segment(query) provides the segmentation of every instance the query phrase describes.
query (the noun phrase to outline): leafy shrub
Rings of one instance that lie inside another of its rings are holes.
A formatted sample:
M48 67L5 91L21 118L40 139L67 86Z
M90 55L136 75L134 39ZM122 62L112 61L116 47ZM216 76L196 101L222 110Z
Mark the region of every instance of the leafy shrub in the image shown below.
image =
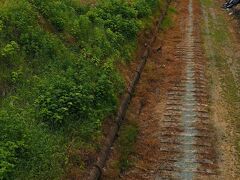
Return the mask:
M92 64L88 64L84 69L83 73L76 73L76 71L72 69L68 70L67 76L56 76L50 81L52 82L47 81L42 83L39 94L41 94L36 101L36 106L39 112L39 117L42 121L47 123L53 129L62 127L73 121L78 121L82 122L87 121L94 119L100 119L104 118L107 114L115 109L116 105L116 95L117 91L115 83L118 82L119 84L119 80L113 77L113 79L109 78L110 73L106 70L99 67L98 72L93 70L97 68ZM114 84L112 80L115 80ZM89 78L89 73L91 75ZM72 77L73 79L68 78Z
M3 23L1 19L0 22L0 33L3 29Z
M60 31L61 32L65 30L70 30L72 25L72 22L74 22L70 20L76 18L76 14L75 10L71 7L67 1L63 1L55 0L57 1L39 0L29 0L35 7L37 9L42 13L45 18L46 18L55 26L56 30Z
M56 17L55 18L51 18L52 23L58 31L64 31L64 25L65 27L64 20L64 19Z
M21 113L19 111L9 107L9 111L0 111L0 126L1 130L0 143L0 179L15 179L16 176L20 179L41 179L45 178L50 179L59 177L63 172L61 170L65 155L62 151L61 147L56 146L60 141L59 136L57 140L52 136L50 136L43 130L34 123L30 125L26 120L27 118ZM25 114L29 117L30 114Z
M94 96L90 95L87 89L83 89L82 85L77 86L77 85L70 82L66 78L58 77L62 79L56 80L46 92L40 96L36 102L39 106L40 111L39 114L42 118L43 121L49 124L53 127L57 127L65 125L68 118L69 119L82 120L86 118L90 115L91 109L89 109L93 104Z
M150 7L152 10L155 10L157 6L158 8L159 3L164 1L160 0L162 1L156 0L146 0L146 2Z
M148 16L151 15L151 10L150 5L145 1L147 0L139 0L135 2L134 6L138 13L138 18L143 18Z
M23 79L23 69L21 66L18 70L11 72L11 80L10 80L12 84L13 85L22 84L24 80Z
M90 7L87 5L82 4L80 1L76 0L77 1L72 2L72 6L73 6L75 10L78 15L84 15L89 11Z
M14 3L10 0L11 4L7 4L4 12L0 16L0 20L2 19L5 28L4 31L5 39L10 39L15 41L26 54L32 58L48 58L53 59L60 55L60 51L64 52L63 45L61 48L61 43L55 37L50 35L42 30L37 23L37 16L35 12L29 4L25 1L19 1L16 3Z
M24 33L22 33L19 39L19 43L22 47L22 48L27 55L33 58L51 58L49 59L57 58L58 54L56 47L63 48L58 45L58 42L54 37L50 36L44 32L36 29L35 30Z
M80 42L82 46L90 41L89 37L90 37L94 27L92 23L87 16L83 15L80 15L78 19L73 22L73 25L71 30L71 34L73 34Z
M134 39L139 28L136 17L137 17L137 13L134 8L132 8L126 3L121 2L123 1L113 1L109 0L101 4L96 8L91 9L88 13L88 15L93 22L99 21L99 19L102 19L106 28L110 28L113 32L116 32L121 34L127 38Z
M18 157L21 157L26 149L27 149L27 147L25 143L25 137L24 139L25 133L24 135L25 128L23 125L18 122L17 123L13 123L11 117L7 116L6 112L1 111L0 114L0 125L1 129L0 144L0 177L9 177L9 176L12 172L19 160Z
M6 39L18 39L20 34L29 30L30 29L35 28L36 25L37 27L37 15L35 11L33 11L33 10L29 3L28 3L24 0L19 1L9 0L4 4L4 8L0 8L0 21L2 21L4 29L4 34Z
M11 41L11 42L5 45L6 46L2 48L0 52L1 58L8 59L8 60L10 59L17 54L19 48L18 44L14 41Z
M126 170L130 168L128 167L131 167L132 163L133 162L129 159L130 155L134 153L134 144L136 140L138 133L138 127L134 124L128 124L123 126L125 127L121 130L120 135L118 142L118 146L120 153L119 164L119 168L121 172Z

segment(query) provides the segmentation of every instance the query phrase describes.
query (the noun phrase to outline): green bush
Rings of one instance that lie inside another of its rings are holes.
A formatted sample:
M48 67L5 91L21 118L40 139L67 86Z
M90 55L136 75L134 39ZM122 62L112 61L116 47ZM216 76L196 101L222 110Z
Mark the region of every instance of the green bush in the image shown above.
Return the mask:
M100 18L104 24L105 28L109 28L114 32L122 34L125 38L135 39L136 35L138 30L139 30L139 26L136 17L137 19L137 11L133 8L132 8L126 3L121 2L123 1L114 1L108 0L101 4L97 7L92 9L88 12L88 15L93 22L98 22Z
M9 63L7 64L11 63L13 62L6 62L12 60L17 53L19 49L19 48L18 44L14 41L11 41L11 42L5 45L0 51L0 59L4 60L2 61Z
M151 15L151 8L149 4L146 0L139 0L135 2L134 6L138 13L138 18L142 18L147 17Z
M30 5L30 4L23 0L21 1L17 1L16 3L12 2L13 0L9 0L5 8L0 10L0 19L3 23L4 37L5 40L11 40L16 42L21 50L32 59L33 58L48 58L52 59L56 58L60 55L60 51L64 51L63 47L61 47L61 43L54 36L50 35L44 31L38 26L37 19L37 15Z
M33 10L29 3L28 3L24 0L18 1L12 0L8 0L0 10L0 21L2 21L5 39L11 40L14 39L18 39L20 36L22 32L30 31L29 30L29 29L36 28L37 24L37 15L35 11L33 11Z
M3 23L1 19L0 22L0 33L3 29Z
M39 0L29 0L34 6L37 9L41 12L43 16L49 20L55 27L59 32L61 32L65 30L70 30L72 25L73 20L76 18L76 13L74 9L70 6L69 5L68 1L63 1L55 0L57 1Z
M34 125L29 126L24 115L15 110L11 108L11 111L0 111L0 126L1 130L0 143L0 179L16 179L13 177L17 177L20 179L31 179L54 178L61 176L61 170L62 158L64 159L65 153L59 155L60 149L56 149L56 146L60 141L48 135L38 127Z
M134 152L134 144L136 140L138 133L138 129L136 125L132 124L127 124L129 125L124 125L120 133L120 136L118 142L118 147L120 152L119 167L119 168L121 172L126 170L130 168L128 167L131 167L132 163L133 162L129 159L130 157Z
M116 100L116 95L118 91L116 83L120 83L118 79L113 76L110 79L109 76L113 71L109 69L110 72L105 68L98 67L98 71L95 71L96 68L94 64L89 62L87 66L84 62L84 69L82 69L82 72L78 72L70 68L67 73L67 75L56 76L52 79L47 80L42 82L39 89L40 89L39 94L41 94L37 99L35 103L37 108L39 112L39 118L44 122L50 125L50 127L54 129L59 128L65 126L72 121L78 121L82 122L94 119L101 119L105 117L108 113L113 112L115 109L117 101Z
M9 174L11 174L16 165L20 162L17 161L19 161L18 157L21 157L24 153L26 151L27 147L25 143L25 136L24 131L25 133L25 128L22 123L17 122L13 123L11 117L9 117L7 113L1 111L0 114L0 126L1 130L0 143L0 177L9 177Z

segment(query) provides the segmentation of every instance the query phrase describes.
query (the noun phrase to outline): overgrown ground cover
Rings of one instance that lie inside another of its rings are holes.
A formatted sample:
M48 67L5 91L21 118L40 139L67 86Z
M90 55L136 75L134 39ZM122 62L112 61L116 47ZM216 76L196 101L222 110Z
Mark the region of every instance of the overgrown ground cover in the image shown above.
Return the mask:
M239 171L240 140L239 131L240 123L239 119L240 111L239 105L240 99L240 88L239 84L240 76L240 70L239 55L237 52L239 48L239 39L237 31L239 27L238 20L230 16L228 18L228 12L220 10L212 0L202 1L203 16L205 22L203 30L203 35L205 42L205 50L208 58L210 85L212 96L211 102L212 106L214 121L216 121L216 128L219 134L224 137L219 140L220 149L222 158L222 164L219 163L222 169L224 178L232 177L236 179L239 177L238 169Z
M124 84L123 79L116 67L117 63L128 63L136 47L137 34L145 27L150 18L162 5L162 1L156 0L135 0L131 1L121 0L105 0L87 4L74 0L2 0L0 4L0 93L1 100L0 119L0 179L59 179L65 176L73 164L77 165L80 169L84 169L86 165L78 151L85 149L89 152L98 148L98 140L101 136L101 126L104 119L112 115L116 110L119 96L123 92Z

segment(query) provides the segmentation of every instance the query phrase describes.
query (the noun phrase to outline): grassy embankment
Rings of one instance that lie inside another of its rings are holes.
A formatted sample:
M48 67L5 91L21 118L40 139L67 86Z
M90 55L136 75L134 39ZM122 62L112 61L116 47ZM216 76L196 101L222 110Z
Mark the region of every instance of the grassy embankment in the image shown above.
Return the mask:
M0 141L0 179L59 179L69 172L74 167L85 169L89 160L84 160L81 156L95 152L98 147L101 136L101 126L104 119L116 111L119 96L123 91L124 84L123 79L115 65L119 63L128 63L136 47L137 35L142 29L150 24L145 22L150 21L151 17L161 4L158 0L135 0L130 2L117 0L97 1L94 6L90 3L84 4L78 1L58 0L51 1L45 0L1 0L0 15L0 94L1 98L0 125L1 132Z

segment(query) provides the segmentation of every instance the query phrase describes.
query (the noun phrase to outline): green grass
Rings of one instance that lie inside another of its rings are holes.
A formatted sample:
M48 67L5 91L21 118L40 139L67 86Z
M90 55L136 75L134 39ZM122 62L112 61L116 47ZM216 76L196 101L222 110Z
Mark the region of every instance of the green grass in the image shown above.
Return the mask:
M120 136L118 140L118 145L120 156L118 166L120 172L126 171L127 170L132 166L133 162L130 157L134 152L135 151L134 148L135 143L138 133L138 129L136 125L134 124L127 124L123 126L121 131L120 132Z
M167 17L166 15L161 25L161 29L165 31L170 28L174 25L174 23L172 19L172 15L177 13L176 9L173 7L169 7L168 11L167 12Z
M212 48L213 52L209 58L211 64L216 67L219 73L222 90L223 90L222 95L224 99L228 106L227 107L228 112L227 116L228 118L235 128L236 132L240 133L240 107L239 109L240 98L239 93L240 89L240 85L236 81L230 69L228 62L227 62L229 57L226 57L226 47L231 48L232 44L229 34L227 26L229 25L223 15L221 14L216 15L217 20L212 18L209 12L209 19L210 33L205 35L209 38L212 43ZM213 6L212 0L202 0L203 8L208 8ZM240 137L236 136L236 148L240 156Z
M201 0L201 4L205 6L206 7L211 7L213 4L212 0Z

